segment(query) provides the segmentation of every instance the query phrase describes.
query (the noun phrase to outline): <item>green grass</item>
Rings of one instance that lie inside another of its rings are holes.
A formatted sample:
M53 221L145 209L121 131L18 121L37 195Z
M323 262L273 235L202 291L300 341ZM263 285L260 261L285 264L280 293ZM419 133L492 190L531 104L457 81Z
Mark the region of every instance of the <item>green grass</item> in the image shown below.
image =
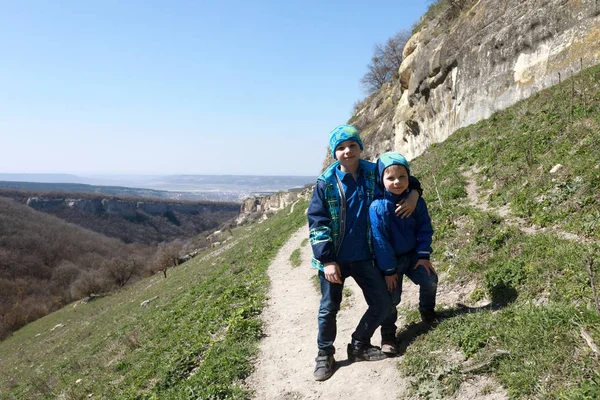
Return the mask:
M294 250L293 250L291 254L290 255L289 260L293 268L295 268L301 265L302 262L300 254L302 249L298 248Z
M402 363L402 371L414 379L415 390L423 384L429 389L423 395L439 392L449 396L461 381L465 381L470 375L459 373L462 366L445 362L441 353L436 351L442 349L459 349L473 364L490 359L492 353L498 349L511 351L509 355L495 358L492 364L479 373L492 372L507 390L510 398L576 398L583 393L586 386L588 391L595 386L598 395L599 383L598 364L587 347L583 346L578 327L572 321L580 322L589 333L600 334L600 317L590 309L581 307L570 307L563 304L554 303L545 307L538 307L534 305L512 305L496 312L489 310L459 315L447 319L436 329L431 330L427 335L418 338L410 347ZM436 378L432 386L432 377Z
M452 24L456 23L461 15L470 17L475 14L471 13L467 16L466 11L478 2L474 0L462 1L463 5L460 8L451 10L452 6L450 0L431 0L427 10L420 20L413 25L412 32L413 35L420 31L430 22L440 17L441 19L442 26L435 27L436 36L449 29Z
M311 282L313 287L317 294L321 295L320 283L320 279L317 271L315 269L315 274L311 276Z
M600 286L600 230L598 224L600 213L600 65L587 70L560 85L541 92L481 122L459 130L443 143L431 146L427 153L412 161L411 170L422 182L435 230L433 258L439 271L447 272L442 283L475 281L478 287L469 295L472 302L489 299L492 306L464 314L463 309L441 310L447 318L434 329L415 336L408 347L401 365L401 371L413 380L413 393L424 398L450 395L470 375L461 373L462 363L445 360L443 356L449 350L460 350L469 365L488 360L497 349L510 351L510 355L498 357L488 366L472 374L492 374L508 392L510 398L581 399L600 399L600 363L581 336L580 326L591 335L596 344L600 344L600 316L595 307L587 267L591 264L596 276L596 287ZM471 171L481 191L489 192L490 212L471 207L467 198L464 171ZM551 232L524 233L518 227L532 225L570 234L579 239L567 240ZM500 216L493 208L508 206L511 214L525 220L516 224ZM439 205L432 175L435 174L444 208ZM552 175L550 169L560 163L564 167ZM579 90L575 92L571 109L571 85Z
M434 0L430 2L427 10L419 22L415 24L412 30L413 35L420 31L427 23L434 19L447 10L450 6L449 0Z
M299 204L291 216L282 211L261 224L240 227L233 231L238 244L215 257L201 261L202 255L170 271L167 279L156 275L110 296L98 299L86 304L72 304L25 327L0 344L0 399L86 398L91 393L95 398L120 399L250 398L250 394L239 383L252 369L249 358L254 355L262 329L259 316L264 305L268 283L266 269L270 261L289 236L305 222L304 210L306 205ZM140 303L155 296L159 297L145 308ZM50 330L60 322L64 327Z

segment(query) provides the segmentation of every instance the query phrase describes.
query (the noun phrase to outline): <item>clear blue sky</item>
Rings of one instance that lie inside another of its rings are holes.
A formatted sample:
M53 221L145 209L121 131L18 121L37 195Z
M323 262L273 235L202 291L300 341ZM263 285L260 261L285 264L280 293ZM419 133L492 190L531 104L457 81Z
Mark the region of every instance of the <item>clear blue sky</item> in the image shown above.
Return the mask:
M375 44L384 41L400 29L409 29L427 9L427 0L335 1L109 1L0 1L0 172L99 174L219 174L317 175L326 151L328 131L349 119L354 102L364 97L359 81L365 72Z

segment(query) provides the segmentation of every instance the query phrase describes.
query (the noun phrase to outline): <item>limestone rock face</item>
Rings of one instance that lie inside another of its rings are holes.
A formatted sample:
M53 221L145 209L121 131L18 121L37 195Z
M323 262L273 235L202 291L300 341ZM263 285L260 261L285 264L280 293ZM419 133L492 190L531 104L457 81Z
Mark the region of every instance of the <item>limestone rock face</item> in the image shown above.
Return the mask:
M282 192L267 196L259 197L251 197L245 200L244 201L240 209L240 214L236 221L237 224L241 224L249 220L253 220L257 218L264 218L269 215L281 210L299 200L300 199L309 199L312 194L312 188L300 191Z
M363 157L372 160L385 151L399 151L410 159L416 157L432 144L443 141L457 129L476 122L568 77L584 68L600 63L600 2L593 0L480 0L448 21L443 15L431 21L408 41L404 51L404 60L399 70L398 77L358 106L350 122L361 129L366 149Z
M163 215L170 212L175 212L181 214L199 214L207 212L228 211L237 211L238 205L233 203L191 203L178 203L143 201L131 201L112 198L99 198L95 199L85 198L36 197L30 197L26 200L26 204L32 208L43 211L57 210L64 207L81 211L85 213L96 214L114 214L126 217L135 217L137 211L141 211L149 215Z

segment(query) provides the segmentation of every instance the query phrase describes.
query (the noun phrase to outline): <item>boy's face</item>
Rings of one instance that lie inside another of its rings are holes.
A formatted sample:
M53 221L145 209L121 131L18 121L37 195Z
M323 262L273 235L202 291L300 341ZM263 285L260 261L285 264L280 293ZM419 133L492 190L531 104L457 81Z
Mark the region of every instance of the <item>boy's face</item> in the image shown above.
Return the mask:
M409 183L409 176L405 167L400 165L392 165L384 170L383 179L384 188L393 194L398 195L402 194L408 187Z
M360 158L361 150L359 145L356 141L352 140L348 140L341 143L336 147L335 151L335 155L337 159L343 167L351 169L354 167L358 166Z

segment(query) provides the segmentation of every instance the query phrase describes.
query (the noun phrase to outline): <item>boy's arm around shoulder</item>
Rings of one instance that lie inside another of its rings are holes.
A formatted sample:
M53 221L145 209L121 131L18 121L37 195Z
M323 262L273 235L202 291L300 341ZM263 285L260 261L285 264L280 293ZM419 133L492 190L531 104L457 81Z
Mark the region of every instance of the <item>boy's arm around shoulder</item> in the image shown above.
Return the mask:
M411 190L417 191L420 197L422 197L423 192L420 181L415 177L412 175L410 175L409 178L409 187Z
M384 199L376 199L371 204L369 208L369 215L371 227L372 241L374 254L378 268L386 275L393 275L396 271L396 261L395 252L392 246L388 228L391 218L395 218L395 215L388 210Z
M324 264L335 260L331 227L331 218L325 193L326 183L322 181L317 181L313 191L313 195L309 204L307 212L309 228L309 238L313 253L314 258Z
M410 191L408 196L400 200L398 204L396 204L395 214L402 218L408 218L413 213L416 208L417 203L419 199L422 195L422 191L420 183L418 179L411 175L409 178L409 186Z
M417 228L416 232L417 240L417 251L419 259L429 259L430 255L433 251L431 247L434 230L433 229L425 200L421 197L417 203L417 207L415 211L416 222Z

